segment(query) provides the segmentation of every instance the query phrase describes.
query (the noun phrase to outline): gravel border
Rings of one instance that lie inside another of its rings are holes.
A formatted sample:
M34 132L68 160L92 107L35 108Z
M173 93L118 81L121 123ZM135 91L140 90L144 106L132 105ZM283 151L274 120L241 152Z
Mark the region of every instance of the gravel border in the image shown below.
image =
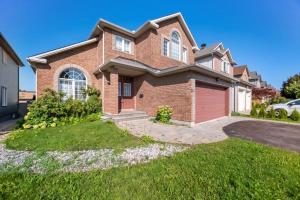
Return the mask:
M87 151L64 151L66 152L50 151L46 152L41 155L31 151L23 151L9 150L5 148L4 144L0 144L0 172L5 172L13 170L18 171L24 171L36 173L61 172L85 172L98 169L102 170L115 167L135 165L141 163L146 163L152 160L162 157L169 157L178 152L182 152L188 148L180 145L166 144L160 144L156 143L145 146L124 149L123 152L116 154L113 149L85 150Z

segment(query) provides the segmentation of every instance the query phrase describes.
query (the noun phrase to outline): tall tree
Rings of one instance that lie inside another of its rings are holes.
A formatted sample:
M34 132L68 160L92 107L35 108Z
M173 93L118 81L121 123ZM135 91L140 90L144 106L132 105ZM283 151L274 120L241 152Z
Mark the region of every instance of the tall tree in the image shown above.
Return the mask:
M288 78L286 82L285 80L282 85L281 91L281 95L287 98L295 99L296 98L300 98L300 73L296 74L295 75Z

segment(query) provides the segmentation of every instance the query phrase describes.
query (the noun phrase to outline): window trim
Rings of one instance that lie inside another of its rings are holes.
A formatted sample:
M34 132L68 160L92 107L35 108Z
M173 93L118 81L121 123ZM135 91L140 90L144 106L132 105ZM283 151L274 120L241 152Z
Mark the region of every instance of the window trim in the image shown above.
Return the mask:
M162 39L162 55L168 57L170 57L170 40L168 38L164 37ZM165 40L167 43L167 55L165 55L165 50L164 52L165 48Z
M175 60L180 61L182 61L181 55L182 43L181 37L178 31L177 30L173 30L171 33L170 38L171 43L170 52L170 57ZM178 59L173 56L174 45L173 36L174 32L178 37Z
M0 97L1 95L1 107L7 107L8 106L7 93L7 87L1 86L1 92L0 90L1 94ZM4 95L5 93L5 97Z
M133 41L130 39L124 37L118 34L113 34L113 40L112 49L123 53L132 54L133 56L134 52L133 47L134 49ZM121 49L117 48L116 44L117 38L120 38L121 40ZM129 42L129 52L127 51L125 51L125 41Z
M58 91L61 92L65 92L61 90L61 82L63 81L67 82L71 82L72 88L72 96L71 94L72 99L76 99L76 82L85 82L85 88L86 90L88 85L88 81L87 77L84 72L80 69L73 67L68 67L61 71L58 77ZM74 79L62 78L60 77L62 73L63 73L67 70L71 70L70 69L76 70L80 72L84 76L85 80L78 80ZM77 99L79 100L86 101L88 97L86 94L84 99ZM69 98L69 96L65 95L66 99L65 100Z
M186 63L187 65L188 61L188 49L184 46L182 46L182 62ZM184 55L185 52L185 57Z
M228 74L230 73L230 63L226 60L222 60L222 62L221 71ZM224 69L224 64L226 64L225 67Z

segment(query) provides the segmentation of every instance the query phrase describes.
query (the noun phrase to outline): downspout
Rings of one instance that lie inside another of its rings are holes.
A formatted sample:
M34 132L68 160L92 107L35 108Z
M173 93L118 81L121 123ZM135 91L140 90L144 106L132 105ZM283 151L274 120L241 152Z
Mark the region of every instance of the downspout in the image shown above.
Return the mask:
M20 85L19 87L20 82L19 78L20 78L19 74L20 72L20 68L19 70L20 66L16 66L18 67L18 82L17 95L18 99L17 97L17 116L19 113L19 95Z

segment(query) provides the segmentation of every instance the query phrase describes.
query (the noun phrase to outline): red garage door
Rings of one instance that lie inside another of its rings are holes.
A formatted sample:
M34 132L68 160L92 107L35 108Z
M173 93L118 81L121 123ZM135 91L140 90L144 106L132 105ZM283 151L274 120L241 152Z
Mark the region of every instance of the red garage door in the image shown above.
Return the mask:
M220 87L201 83L197 83L196 86L196 108L195 112L196 116L196 123L202 122L214 119L219 117L226 116L228 115L229 108L228 110L229 102L228 98L229 93L229 89L227 88Z

